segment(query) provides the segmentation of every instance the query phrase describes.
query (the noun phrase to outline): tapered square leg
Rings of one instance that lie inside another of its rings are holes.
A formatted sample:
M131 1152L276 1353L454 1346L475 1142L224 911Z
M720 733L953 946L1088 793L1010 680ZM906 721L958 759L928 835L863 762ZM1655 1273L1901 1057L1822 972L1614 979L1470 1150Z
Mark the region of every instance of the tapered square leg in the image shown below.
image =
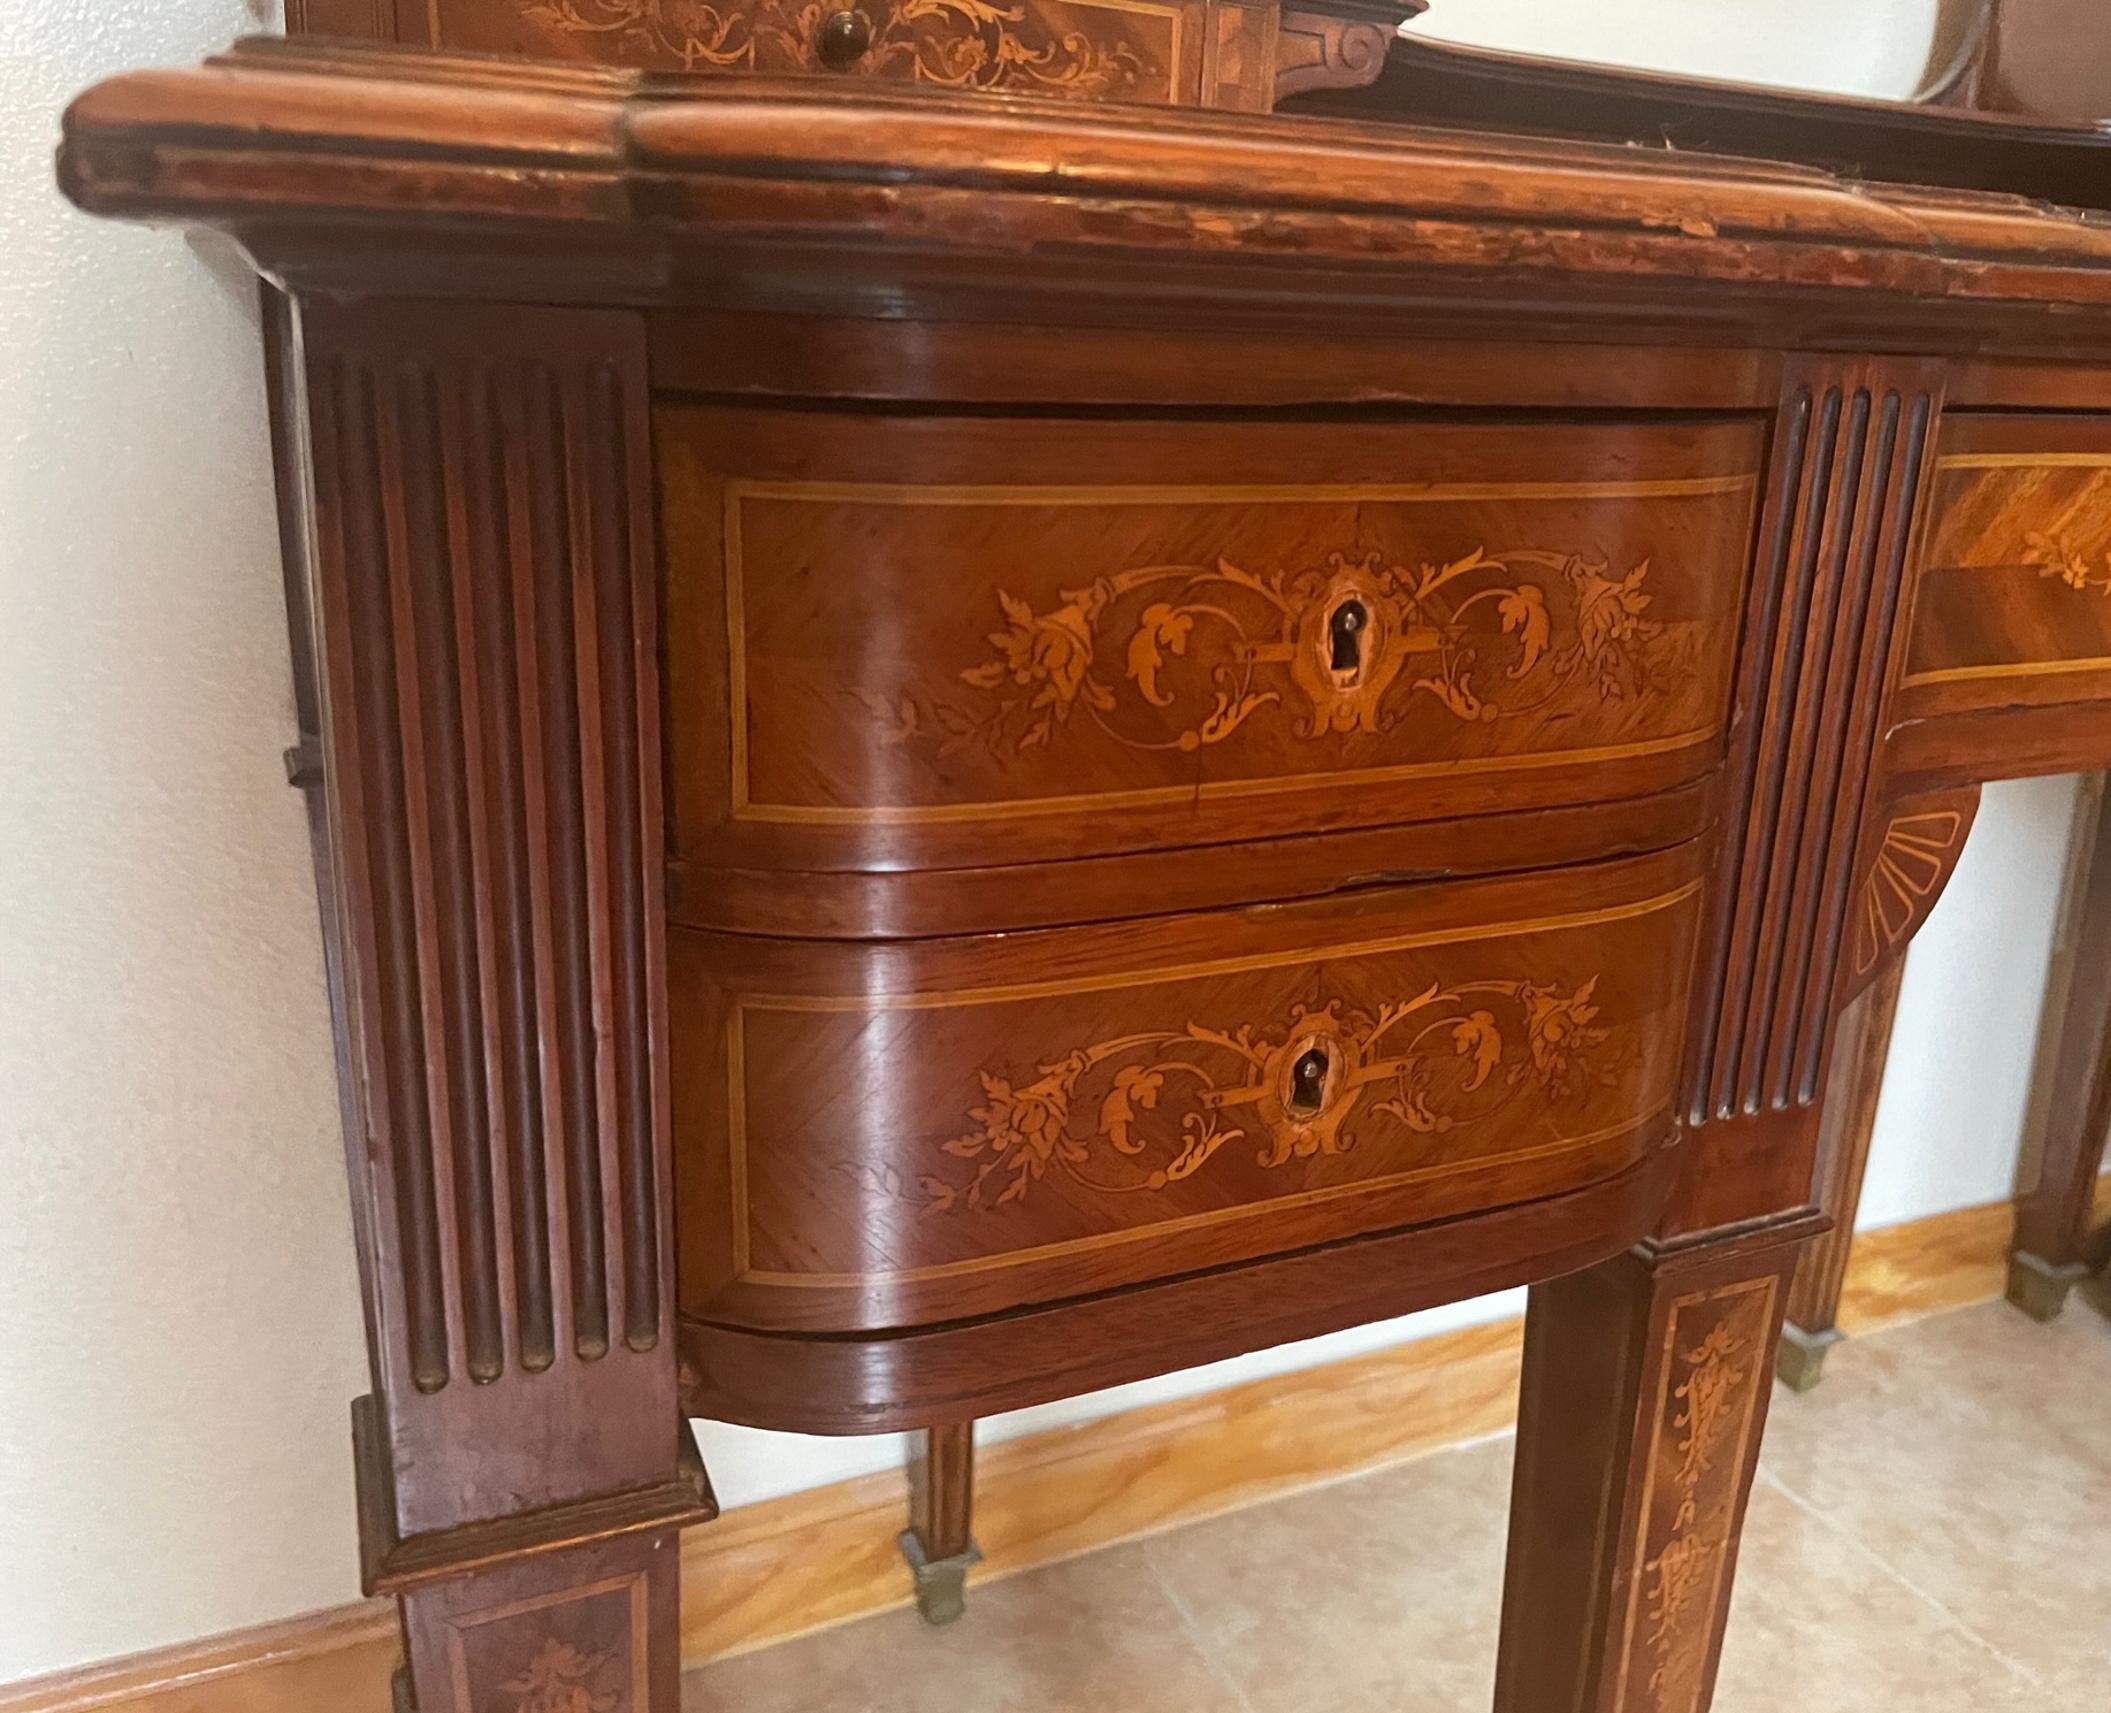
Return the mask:
M939 1627L954 1622L964 1614L966 1575L981 1556L972 1536L973 1476L973 1422L937 1426L925 1432L910 1471L910 1527L899 1536L899 1545L912 1573L919 1612L928 1623Z
M2111 893L2111 794L2096 792L2095 811L2079 834L2082 879L2071 911L2071 973L2058 1015L2037 1181L2019 1201L2005 1293L2010 1304L2041 1323L2058 1318L2072 1289L2111 1260L2111 1232L2097 1230L2096 1198L2111 1122Z
M1703 1713L1710 1703L1745 1507L1766 1413L1787 1284L1811 1221L1625 1257L1533 1290L1529 1310L1496 1702L1498 1713Z
M676 1713L679 1699L678 1534L634 1535L515 1561L492 1569L418 1588L402 1596L410 1698L418 1713Z

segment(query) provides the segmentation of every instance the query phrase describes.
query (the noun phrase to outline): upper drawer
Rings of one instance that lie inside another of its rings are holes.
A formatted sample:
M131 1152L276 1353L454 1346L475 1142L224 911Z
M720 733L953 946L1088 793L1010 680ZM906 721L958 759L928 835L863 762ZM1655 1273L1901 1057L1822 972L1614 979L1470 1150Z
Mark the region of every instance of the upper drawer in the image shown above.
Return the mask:
M1200 100L1209 35L1218 35L1257 64L1219 67L1219 80L1251 91L1229 105L1264 106L1272 80L1272 31L1238 30L1250 12L1211 0L834 0L827 5L801 0L437 0L393 20L369 0L289 0L290 32L362 36L378 33L433 47L696 73L816 74L1076 99L1190 105Z
M2111 698L2111 416L1959 415L1948 419L1940 444L1898 704L1900 717Z
M670 748L678 853L693 863L747 868L868 869L1006 864L1618 799L1672 787L1704 772L1720 752L1764 432L1748 419L1636 419L1502 423L1017 419L819 415L666 404L656 419L669 582Z

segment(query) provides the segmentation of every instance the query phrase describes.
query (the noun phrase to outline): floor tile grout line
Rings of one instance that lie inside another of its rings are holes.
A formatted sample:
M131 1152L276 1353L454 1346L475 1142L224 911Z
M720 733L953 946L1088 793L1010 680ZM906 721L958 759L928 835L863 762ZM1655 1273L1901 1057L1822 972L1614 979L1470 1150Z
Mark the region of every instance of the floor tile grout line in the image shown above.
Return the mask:
M2040 1692L2050 1687L2032 1667L1998 1647L1945 1603L1894 1566L1855 1532L1831 1518L1822 1508L1800 1494L1770 1470L1762 1469L1759 1478L1834 1537L1846 1543L1903 1589L1938 1614L1955 1631Z
M1222 1666L1191 1612L1151 1554L1147 1552L1142 1555L1146 1566L1159 1590L1173 1608L1185 1633L1213 1677L1231 1693L1241 1713L1257 1713L1242 1685Z

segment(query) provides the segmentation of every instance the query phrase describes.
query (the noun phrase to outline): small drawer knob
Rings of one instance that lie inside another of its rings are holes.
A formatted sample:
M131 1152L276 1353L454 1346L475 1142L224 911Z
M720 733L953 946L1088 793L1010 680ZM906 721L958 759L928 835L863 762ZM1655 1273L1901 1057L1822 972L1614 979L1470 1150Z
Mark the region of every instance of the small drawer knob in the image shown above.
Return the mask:
M820 61L831 70L845 70L867 54L872 42L872 26L865 13L852 7L830 13L819 26L817 48Z

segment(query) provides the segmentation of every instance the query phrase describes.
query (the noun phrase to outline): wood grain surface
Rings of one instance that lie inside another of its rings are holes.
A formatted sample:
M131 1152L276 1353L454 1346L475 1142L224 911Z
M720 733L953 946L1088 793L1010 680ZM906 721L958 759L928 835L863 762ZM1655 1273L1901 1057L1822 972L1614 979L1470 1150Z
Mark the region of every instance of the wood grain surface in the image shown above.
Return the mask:
M661 406L657 424L669 566L670 722L677 849L688 863L827 871L1037 861L1638 796L1692 779L1719 753L1727 712L1735 611L1764 442L1759 420L1517 426L906 417L889 421Z
M669 949L686 1313L761 1330L880 1328L1003 1310L1577 1189L1635 1164L1668 1133L1700 885L1692 850L1555 876L1350 894L1333 901L1002 938L834 945L675 933Z

